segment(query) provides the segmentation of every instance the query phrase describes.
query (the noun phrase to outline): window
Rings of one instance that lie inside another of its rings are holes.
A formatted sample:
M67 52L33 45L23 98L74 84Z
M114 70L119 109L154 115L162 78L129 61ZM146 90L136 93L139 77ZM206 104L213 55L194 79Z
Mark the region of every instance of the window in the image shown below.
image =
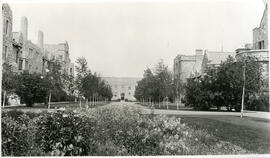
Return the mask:
M7 46L4 46L3 55L2 53L3 57L2 56L3 60L6 60L7 52L7 48L8 50Z
M70 68L70 74L72 74L72 68Z
M17 50L16 53L16 63L20 62L19 61L18 58L19 60L19 50Z
M264 40L260 41L259 40L258 45L259 49L264 49L265 45L264 47Z
M28 70L28 61L26 61L25 64L25 69Z
M23 60L21 58L19 61L19 65L18 70L22 70L22 68Z
M8 29L9 21L7 19L5 25L5 31L4 29L5 34L8 34Z
M29 56L32 57L33 57L33 49L29 48Z

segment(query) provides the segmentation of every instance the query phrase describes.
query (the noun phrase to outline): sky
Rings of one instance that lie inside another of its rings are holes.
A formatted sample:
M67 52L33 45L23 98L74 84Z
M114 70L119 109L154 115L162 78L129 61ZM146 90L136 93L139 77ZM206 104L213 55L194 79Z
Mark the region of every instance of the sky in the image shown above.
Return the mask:
M196 0L188 1L143 1L131 1L127 2L121 1L96 1L73 3L68 2L64 3L46 3L42 2L36 3L20 3L17 1L8 2L13 12L13 32L20 31L20 18L25 15L28 19L28 37L32 42L37 43L37 38L38 30L44 31L44 43L48 44L61 43L68 40L70 57L73 63L79 57L83 56L87 59L89 67L92 72L98 72L101 76L108 77L142 77L144 70L148 67L152 67L162 58L172 71L173 67L173 60L178 54L195 55L195 49L206 49L212 51L233 51L247 43L252 43L252 29L259 25L264 9L264 5L263 0L259 0L225 1L221 0L201 1Z

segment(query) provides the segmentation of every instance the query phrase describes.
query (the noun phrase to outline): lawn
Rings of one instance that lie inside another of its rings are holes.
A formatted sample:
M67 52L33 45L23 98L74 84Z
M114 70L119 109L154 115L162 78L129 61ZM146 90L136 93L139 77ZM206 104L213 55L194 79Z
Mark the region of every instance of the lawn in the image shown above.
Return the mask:
M50 108L52 109L67 108L72 109L79 108L80 106L79 102L58 102L60 103L55 102L51 104ZM47 109L47 105L46 105L42 103L36 103L33 107L21 106L17 107L19 106L6 106L5 109ZM89 108L91 108L104 105L109 103L100 103L102 102L99 103L95 105L90 105L90 103L87 104L89 104ZM86 102L82 102L81 105L82 108L86 108Z
M181 121L196 129L203 129L207 131L218 138L219 140L223 141L227 141L239 146L250 151L253 153L257 153L261 154L270 153L270 120L253 118L245 118L241 119L240 117L232 116L176 116L181 117Z

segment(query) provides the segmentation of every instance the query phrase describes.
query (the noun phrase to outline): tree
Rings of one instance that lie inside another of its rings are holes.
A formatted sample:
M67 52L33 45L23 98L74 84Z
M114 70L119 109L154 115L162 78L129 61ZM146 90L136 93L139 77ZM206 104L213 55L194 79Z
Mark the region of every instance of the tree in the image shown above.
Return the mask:
M91 71L88 68L88 64L85 58L83 57L79 57L78 59L77 57L75 68L76 73L75 86L79 93L80 96L84 90L83 91L83 86L82 81L83 83L83 78L87 76L87 75L91 75Z
M259 93L262 83L261 66L257 59L253 57L240 57L237 59L232 58L234 57L229 56L226 61L221 63L221 65L217 68L207 68L206 73L198 78L189 79L185 88L185 98L186 104L200 110L207 110L214 106L216 106L219 110L221 106L226 106L228 110L232 110L233 107L236 111L240 111L241 107L241 102L243 90L243 85L245 88L245 94L244 99L246 104L250 103L250 99L254 96ZM243 73L245 72L246 79L245 86L244 84ZM244 65L245 67L246 71L244 72Z
M209 103L207 102L208 98L207 94L204 92L208 92L203 88L203 84L202 84L200 79L194 78L196 79L192 78L187 80L186 88L185 101L187 106L191 106L192 107L196 110L209 110L210 106L211 107Z
M16 86L15 93L21 97L22 101L26 103L26 106L32 107L34 103L41 102L43 102L46 98L46 96L48 96L50 88L52 88L52 86L50 83L50 81L42 79L40 75L41 74L30 74L27 72L23 72L23 73L17 76L17 79L18 83Z
M91 97L100 98L106 98L111 99L113 94L112 93L111 87L101 79L102 78L98 76L97 73L92 74L90 70L88 68L88 64L85 58L83 57L81 57L76 60L77 65L76 66L76 70L77 74L75 83L80 95L86 97L84 98L90 99Z
M148 68L144 71L144 75L142 80L139 81L135 90L135 97L137 100L148 99L150 98L153 101L158 102L168 97L170 101L172 101L174 97L173 98L174 92L172 77L172 74L164 63L161 59L155 66L154 73L152 73L152 70Z
M8 104L8 101L7 100L12 93L14 92L16 83L16 76L11 70L11 66L5 63L5 64L1 65L3 66L2 75L2 104L3 106Z
M231 110L230 106L231 107L235 108L236 111L240 111L241 107L241 101L243 90L242 90L245 85L245 88L245 94L244 98L248 104L249 97L258 93L261 87L263 81L262 76L262 69L261 65L257 60L257 58L248 56L242 56L244 57L240 57L236 60L235 60L231 57L230 57L223 63L221 65L218 69L217 77L217 81L218 88L223 97L223 102L227 104L228 109ZM245 80L246 80L244 85L244 79L243 77L244 65L245 67Z

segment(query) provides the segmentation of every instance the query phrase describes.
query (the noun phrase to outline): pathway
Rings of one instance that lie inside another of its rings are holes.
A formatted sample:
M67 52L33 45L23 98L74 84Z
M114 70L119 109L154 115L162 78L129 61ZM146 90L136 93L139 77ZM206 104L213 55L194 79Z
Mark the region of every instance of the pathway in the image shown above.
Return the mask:
M115 106L119 105L126 106L134 107L139 109L142 110L143 113L148 114L152 113L155 114L175 115L204 115L208 116L212 115L219 116L240 116L240 112L231 112L205 111L196 111L172 110L156 109L152 110L149 108L138 104L134 102L113 102L107 105L108 106ZM249 111L248 111L245 111L243 116L250 117L265 119L269 119L270 121L270 112Z

